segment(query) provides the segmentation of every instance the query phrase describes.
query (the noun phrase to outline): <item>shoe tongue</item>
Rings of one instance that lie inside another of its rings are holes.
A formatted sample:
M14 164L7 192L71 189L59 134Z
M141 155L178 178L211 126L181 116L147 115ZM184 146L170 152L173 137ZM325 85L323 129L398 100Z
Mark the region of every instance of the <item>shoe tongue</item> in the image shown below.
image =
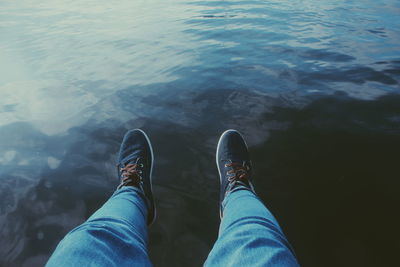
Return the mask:
M231 191L235 191L241 188L246 189L250 188L249 187L249 185L242 181L237 181L235 182L229 186L228 187L228 191L233 192Z
M245 182L241 181L236 181L232 187L233 188L240 187L238 186L243 186L248 187L248 186Z

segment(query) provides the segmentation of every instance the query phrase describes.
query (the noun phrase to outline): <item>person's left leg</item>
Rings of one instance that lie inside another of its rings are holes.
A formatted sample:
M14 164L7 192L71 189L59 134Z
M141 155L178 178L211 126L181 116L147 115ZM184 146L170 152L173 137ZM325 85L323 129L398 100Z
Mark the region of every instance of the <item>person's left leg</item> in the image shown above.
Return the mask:
M155 217L155 208L152 195L151 178L153 155L150 141L144 132L140 130L135 130L127 132L121 146L118 162L118 171L121 182L117 190L107 202L84 223L73 230L62 240L49 260L46 266L114 266L151 266L147 251L147 225L151 224Z
M51 257L46 266L53 266L57 267L66 266L126 266L130 265L135 266L151 266L147 252L147 227L145 219L147 215L147 208L143 194L137 187L127 186L116 191L112 197L95 213L84 223L71 231L60 243Z

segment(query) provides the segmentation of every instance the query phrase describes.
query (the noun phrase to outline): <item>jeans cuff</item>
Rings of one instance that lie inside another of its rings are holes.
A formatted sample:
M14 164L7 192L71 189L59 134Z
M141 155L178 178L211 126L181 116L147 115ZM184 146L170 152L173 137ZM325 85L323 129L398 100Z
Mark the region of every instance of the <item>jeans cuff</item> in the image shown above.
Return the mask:
M239 191L246 190L253 193L254 195L254 192L249 188L245 186L240 186L236 187L225 196L221 204L222 213L223 211L224 210L226 205L227 205L227 201L228 203L230 197L231 197L232 193Z
M150 205L148 200L141 189L138 188L133 186L123 186L123 187L116 189L117 190L113 193L112 197L118 194L125 192L136 192L139 198L144 202L144 206L148 209L150 208Z

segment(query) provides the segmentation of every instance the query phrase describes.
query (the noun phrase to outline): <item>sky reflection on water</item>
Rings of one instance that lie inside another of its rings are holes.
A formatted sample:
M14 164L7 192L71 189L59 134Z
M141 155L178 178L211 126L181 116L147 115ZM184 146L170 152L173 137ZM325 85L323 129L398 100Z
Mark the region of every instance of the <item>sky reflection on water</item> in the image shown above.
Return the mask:
M218 217L217 199L218 181L213 159L219 134L227 128L235 128L243 132L250 144L256 171L256 187L261 197L276 214L304 266L388 266L399 247L395 202L399 203L397 157L400 146L400 101L399 97L400 53L400 4L395 1L157 1L120 1L116 4L108 1L24 1L0 2L0 219L0 266L41 266L64 234L83 221L109 197L115 187L115 154L126 129L141 127L148 132L156 151L155 192L160 216L150 232L150 254L155 266L197 266L202 264L217 235Z

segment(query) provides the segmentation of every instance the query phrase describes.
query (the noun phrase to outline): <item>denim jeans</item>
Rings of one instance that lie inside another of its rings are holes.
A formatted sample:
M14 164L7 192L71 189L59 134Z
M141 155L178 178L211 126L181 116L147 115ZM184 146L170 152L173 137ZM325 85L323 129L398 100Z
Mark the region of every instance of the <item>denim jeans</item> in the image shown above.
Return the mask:
M71 231L59 244L47 263L47 267L80 266L152 266L147 253L148 235L146 222L147 210L143 194L135 187L126 186L116 191L108 201L84 223ZM238 190L229 194L222 203L223 215L219 231L219 236L206 261L204 266L299 266L291 248L274 217L254 194L248 190Z

